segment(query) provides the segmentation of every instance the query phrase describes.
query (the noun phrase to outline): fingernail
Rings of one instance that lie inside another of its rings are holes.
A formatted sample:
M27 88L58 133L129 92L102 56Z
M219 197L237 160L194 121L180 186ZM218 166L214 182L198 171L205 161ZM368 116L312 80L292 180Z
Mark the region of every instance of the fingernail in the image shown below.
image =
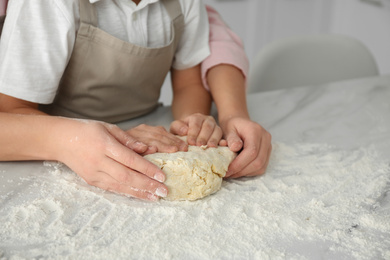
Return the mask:
M196 139L192 137L189 137L187 140L188 144L193 145L197 144L196 143Z
M166 197L168 193L168 191L164 188L158 187L155 193L155 194L160 197Z
M199 140L197 144L199 146L201 146L206 145L206 141L202 139L203 140Z
M163 182L165 181L165 175L162 173L159 172L154 175L154 179L162 183Z
M183 147L182 145L180 151L188 151L188 145L184 145Z
M178 151L180 149L176 146L171 146L167 148L169 152L173 153Z
M157 201L161 198L153 194L149 194L148 197L149 200L153 201Z
M228 177L232 175L234 173L232 171L228 170L225 175L225 177Z
M188 130L188 128L186 127L181 127L179 131L181 134L186 134Z
M209 143L208 141L208 146L211 147L217 147L216 143L214 141L210 141Z
M141 142L138 141L134 143L136 147L137 146L142 146L143 147L147 145Z

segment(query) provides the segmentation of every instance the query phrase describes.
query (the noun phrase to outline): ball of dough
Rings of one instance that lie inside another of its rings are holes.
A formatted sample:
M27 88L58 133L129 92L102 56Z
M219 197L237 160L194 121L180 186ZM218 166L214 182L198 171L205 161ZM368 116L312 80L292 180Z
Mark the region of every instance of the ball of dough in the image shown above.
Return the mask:
M225 175L229 165L236 156L228 147L208 148L205 146L189 146L188 152L164 153L157 153L145 156L145 158L156 165L161 168L166 175L165 185L170 189L166 200L196 200L204 197L216 192L221 188L222 179Z

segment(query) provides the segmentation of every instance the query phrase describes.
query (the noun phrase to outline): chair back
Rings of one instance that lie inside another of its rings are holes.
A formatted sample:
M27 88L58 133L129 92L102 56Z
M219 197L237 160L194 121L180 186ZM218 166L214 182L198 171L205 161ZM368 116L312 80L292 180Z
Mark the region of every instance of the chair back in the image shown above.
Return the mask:
M377 65L373 56L366 46L356 39L348 36L329 34L323 34L319 35L315 35L295 37L277 41L265 46L258 54L254 61L249 74L248 87L249 93L302 86L323 84L330 82L362 77L375 76L379 74Z

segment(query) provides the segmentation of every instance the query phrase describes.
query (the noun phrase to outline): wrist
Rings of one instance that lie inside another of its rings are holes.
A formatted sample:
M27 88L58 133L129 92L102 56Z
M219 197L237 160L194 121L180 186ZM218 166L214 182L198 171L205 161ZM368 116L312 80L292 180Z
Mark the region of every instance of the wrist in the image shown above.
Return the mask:
M59 117L52 117L51 115L47 122L48 126L46 129L47 139L45 139L45 156L44 154L46 160L52 160L59 161L65 163L68 152L72 152L73 148L69 146L74 146L74 143L78 141L78 132L82 131L77 120Z
M220 123L221 124L234 118L237 118L250 119L250 117L248 112L246 109L240 110L239 109L235 110L227 110L219 109L218 107L218 120Z

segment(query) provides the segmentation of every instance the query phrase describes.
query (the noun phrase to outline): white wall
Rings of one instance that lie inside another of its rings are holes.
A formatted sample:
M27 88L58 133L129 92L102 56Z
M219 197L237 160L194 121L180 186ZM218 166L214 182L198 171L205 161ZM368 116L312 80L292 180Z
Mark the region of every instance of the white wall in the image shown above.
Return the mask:
M379 66L382 73L390 73L390 0L268 0L204 0L205 3L214 6L222 15L227 22L239 35L244 41L247 53L250 59L266 44L274 40L290 36L304 34L327 33L338 33L352 36L362 40L373 53L377 60Z
M390 73L390 0L202 0L217 9L227 23L243 40L250 62L252 62L257 52L265 45L275 40L295 35L325 33L338 33L352 36L361 40L373 53L378 63L381 74ZM165 104L170 104L172 97L170 86L170 82L165 82L160 100Z
M379 66L380 72L383 74L390 74L390 0L344 0L342 1L334 1L334 6L330 26L330 31L332 32L344 34L356 37L364 43L371 51L374 55Z

